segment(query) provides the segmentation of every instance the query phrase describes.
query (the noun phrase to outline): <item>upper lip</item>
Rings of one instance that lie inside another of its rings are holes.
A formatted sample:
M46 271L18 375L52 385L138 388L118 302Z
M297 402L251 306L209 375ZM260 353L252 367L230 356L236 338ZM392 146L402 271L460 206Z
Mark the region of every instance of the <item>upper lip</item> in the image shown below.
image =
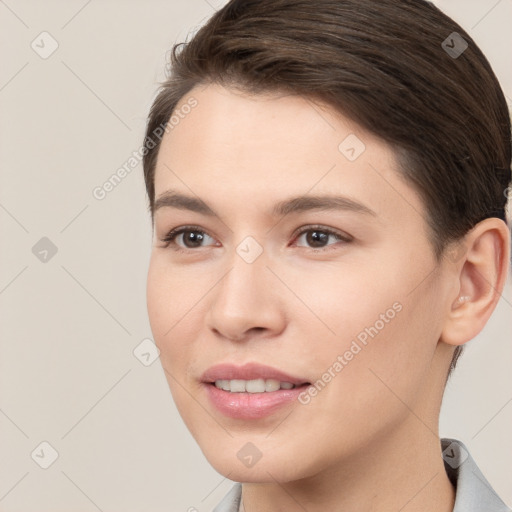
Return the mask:
M232 380L237 379L244 380L267 379L274 379L283 382L288 382L297 385L308 383L306 379L290 375L275 368L253 362L239 366L228 363L219 364L211 367L204 372L201 377L201 381L210 383L219 380Z

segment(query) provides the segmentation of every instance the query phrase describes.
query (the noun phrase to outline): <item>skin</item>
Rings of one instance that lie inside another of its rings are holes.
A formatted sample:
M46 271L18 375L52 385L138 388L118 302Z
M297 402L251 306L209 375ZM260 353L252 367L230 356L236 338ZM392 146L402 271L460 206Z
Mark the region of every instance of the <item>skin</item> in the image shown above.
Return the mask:
M509 252L507 226L499 219L485 219L440 261L436 261L428 235L425 208L418 194L399 175L392 148L330 108L297 96L247 94L212 85L195 88L181 103L194 96L199 105L163 137L155 173L156 199L169 189L202 199L219 217L166 206L154 212L154 237L147 284L148 315L167 379L180 414L213 468L233 480L243 482L243 510L252 512L293 510L386 511L452 511L455 492L445 473L438 436L438 417L445 381L454 348L474 337L486 323L503 289ZM255 420L231 419L218 412L209 401L199 376L213 364L259 362L315 383L362 330L373 325L396 302L403 308L306 406L295 401L267 417ZM281 218L270 215L275 203L298 195L343 195L371 209L375 215L346 210L293 212ZM196 225L206 234L201 246L188 248L182 235L168 246L162 241L172 228ZM297 229L313 225L332 229L351 239L346 242L331 236L315 249L307 232L297 236ZM337 147L351 133L365 143L365 151L354 161L349 161ZM248 235L256 239L264 252L252 263L247 263L235 250ZM236 453L249 441L263 454L260 460L250 468L241 463Z

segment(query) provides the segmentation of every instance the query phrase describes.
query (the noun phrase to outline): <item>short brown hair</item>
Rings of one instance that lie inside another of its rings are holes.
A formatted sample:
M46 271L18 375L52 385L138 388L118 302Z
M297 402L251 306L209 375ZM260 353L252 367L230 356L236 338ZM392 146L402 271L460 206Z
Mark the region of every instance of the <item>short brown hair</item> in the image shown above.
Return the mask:
M462 237L478 222L488 217L505 219L506 193L511 177L511 131L508 107L499 83L488 61L472 39L462 28L431 3L422 0L233 0L212 16L189 42L175 45L171 54L171 75L162 85L150 111L145 139L144 173L151 215L155 201L154 176L160 141L151 135L169 121L179 101L197 85L215 83L253 93L280 92L299 95L327 104L390 144L395 151L402 176L421 196L425 205L431 240L436 257L440 257L447 244ZM458 346L451 363L453 368L461 350Z

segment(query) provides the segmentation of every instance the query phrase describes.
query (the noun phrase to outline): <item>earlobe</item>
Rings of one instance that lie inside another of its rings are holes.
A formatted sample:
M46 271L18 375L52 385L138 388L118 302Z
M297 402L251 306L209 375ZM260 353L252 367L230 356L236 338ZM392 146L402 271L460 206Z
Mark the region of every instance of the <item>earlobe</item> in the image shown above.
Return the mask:
M497 218L488 218L477 224L466 236L464 240L465 250L459 261L452 261L448 263L455 266L458 292L456 298L451 301L450 308L447 314L441 337L441 341L448 344L457 346L463 344L472 339L482 330L493 311L501 295L507 276L510 253L509 230L505 222Z

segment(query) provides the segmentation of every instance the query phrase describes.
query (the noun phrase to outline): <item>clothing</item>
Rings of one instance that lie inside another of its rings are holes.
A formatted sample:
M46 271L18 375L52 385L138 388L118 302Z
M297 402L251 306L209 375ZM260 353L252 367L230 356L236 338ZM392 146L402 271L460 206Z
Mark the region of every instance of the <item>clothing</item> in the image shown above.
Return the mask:
M446 472L456 491L454 508L452 512L512 512L498 496L480 471L464 444L458 440L443 438L440 443ZM239 512L242 487L241 483L236 483L215 508L212 512Z

